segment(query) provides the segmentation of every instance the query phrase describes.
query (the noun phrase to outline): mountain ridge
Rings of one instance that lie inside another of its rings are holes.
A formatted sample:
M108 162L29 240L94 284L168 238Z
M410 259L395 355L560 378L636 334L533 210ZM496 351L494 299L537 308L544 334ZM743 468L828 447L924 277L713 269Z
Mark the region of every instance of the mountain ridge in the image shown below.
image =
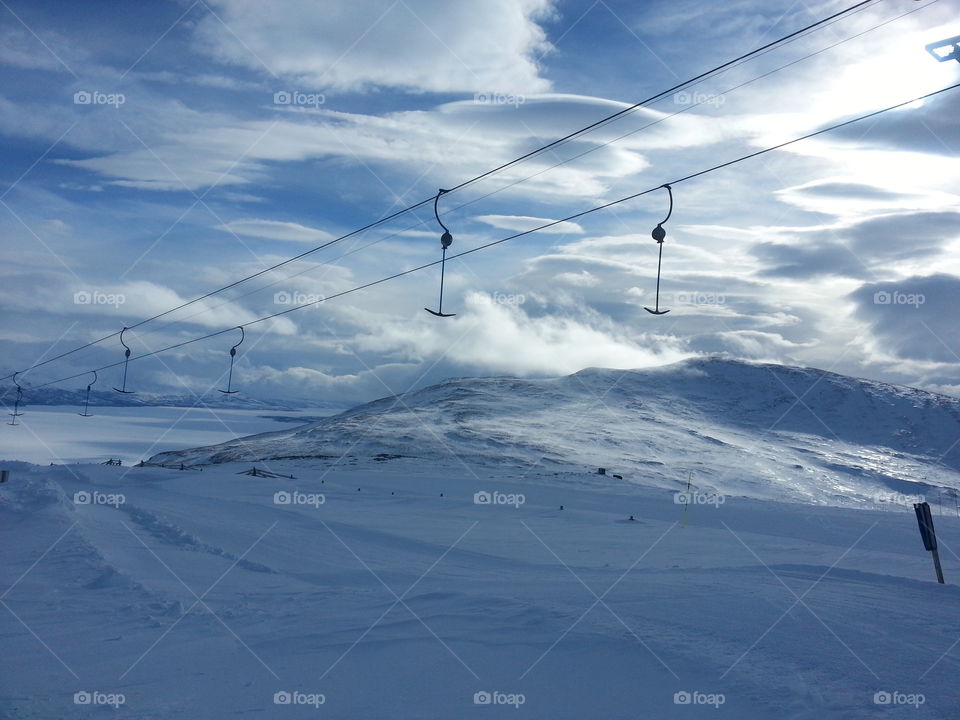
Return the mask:
M879 493L960 488L960 399L916 389L849 377L816 369L707 357L641 370L585 369L565 377L545 379L493 378L449 379L426 388L366 403L315 423L234 440L217 446L161 453L149 462L197 464L316 457L362 460L384 455L430 458L470 472L491 463L547 471L588 471L607 466L633 482L675 489L693 474L698 485L733 494L825 500L875 496Z

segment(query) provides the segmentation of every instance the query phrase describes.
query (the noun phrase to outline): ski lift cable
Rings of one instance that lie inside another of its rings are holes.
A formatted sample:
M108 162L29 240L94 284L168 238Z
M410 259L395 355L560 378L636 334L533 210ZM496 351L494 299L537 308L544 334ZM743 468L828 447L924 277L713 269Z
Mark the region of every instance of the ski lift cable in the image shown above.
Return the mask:
M753 57L764 54L776 47L790 42L814 30L833 23L843 17L859 11L882 0L862 0L848 7L710 69L596 121L450 188L449 192L457 191L549 150L557 147L609 123L616 119L689 86L733 67ZM160 313L128 326L130 330L134 329L303 258L325 248L371 229L432 202L435 196L431 196L354 230L217 289L206 293ZM103 342L119 335L118 331L32 365L20 372L27 372ZM13 376L8 374L0 379L4 380Z
M533 174L519 179L464 203L453 208L450 212L454 212L462 208L507 190L542 174L604 148L611 144L632 136L683 113L709 102L710 97L693 103L623 134L584 150L579 153L540 170ZM932 0L928 3L903 13L855 34L745 81L719 92L715 96L722 96L728 94L836 47L887 25L939 2L941 0ZM425 224L422 221L412 227Z
M282 277L208 308L204 308L185 317L171 321L152 332L160 332L174 325L186 322L197 316L210 312L312 271L323 265L333 265L351 255L425 225L425 219L352 249L327 262L314 264L297 272ZM566 159L465 202L455 206L444 214L453 213L543 174L647 129L706 103L709 99L699 100L671 113L602 143L589 148ZM718 95L728 94L852 40L860 37L937 3L940 0L931 0L925 4L888 19L880 23L750 79L721 91ZM831 23L840 22L840 17ZM861 8L856 12L860 12L867 8Z
M447 258L452 260L492 247L517 238L536 233L564 222L568 222L637 198L663 188L667 185L676 185L791 145L850 125L935 96L946 92L960 88L960 83L946 87L821 129L710 167L682 177L574 214L461 252ZM405 276L440 264L442 260L437 260L381 278L331 295L314 302L306 303L244 323L245 327L272 319ZM130 361L142 359L233 331L235 326L132 357ZM39 388L83 376L92 371L86 371L35 386ZM103 370L123 365L125 361L119 361L96 369Z
M322 266L334 266L345 258L427 224L425 219L417 222L352 249L326 262L316 263L304 269L269 282L242 294L230 298L219 304L199 310L185 317L169 322L152 332L160 332L174 325L184 323L205 313L213 311L270 288L313 271ZM708 98L693 102L671 113L602 143L591 147L568 158L455 206L443 214L450 214L500 193L619 141L709 102ZM852 40L860 37L935 4L941 0L931 0L925 4L900 14L862 31L826 46L755 77L721 91L718 96L726 95Z
M569 222L657 191L668 185L674 186L786 147L886 113L960 88L960 82L838 123L709 167L621 198L614 200L503 238L469 249L448 257L447 260L457 259L501 244L517 238L533 234L565 222ZM316 301L302 304L244 323L241 327L246 327L279 317L412 274L440 264L442 260L435 260L328 296ZM234 331L238 326L228 328L177 343L160 349L129 358L129 363ZM77 378L93 371L89 370L34 386L39 388ZM124 365L127 359L96 368L100 371Z

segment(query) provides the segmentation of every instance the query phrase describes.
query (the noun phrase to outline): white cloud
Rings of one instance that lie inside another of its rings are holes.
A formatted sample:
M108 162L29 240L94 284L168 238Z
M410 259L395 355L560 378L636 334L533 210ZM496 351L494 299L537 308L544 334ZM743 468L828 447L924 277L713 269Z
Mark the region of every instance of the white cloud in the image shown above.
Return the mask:
M777 333L749 330L732 330L698 336L691 344L691 348L713 353L717 352L718 348L737 357L743 357L760 361L783 362L785 358L795 359L794 353L805 348L815 347L817 343L798 343L787 339Z
M396 363L388 362L353 372L338 373L313 367L296 366L279 368L261 364L243 368L239 375L242 381L255 386L262 393L276 393L281 396L289 395L291 388L295 388L299 397L312 396L329 400L345 400L353 402L362 397L373 399L389 394L394 387L405 389L423 372L418 363Z
M837 176L819 179L780 190L775 194L778 198L809 212L816 212L831 215L838 218L851 219L861 215L898 210L942 210L960 207L960 196L933 187L921 188L914 184L902 184L895 182L879 185L861 178Z
M52 52L44 47L40 40L27 29L20 26L15 26L9 22L0 34L0 64L33 70L66 71L65 67ZM48 41L60 49L60 54L64 53L63 47L64 43L62 37L53 39L48 37ZM9 20L12 20L11 11L7 8L6 13Z
M595 275L586 270L578 272L573 272L559 273L554 278L556 282L562 283L579 287L593 287L601 284L602 280Z
M329 110L303 111L277 110L276 120L237 120L220 114L196 112L160 100L150 111L166 118L166 125L155 126L150 119L125 120L149 148L145 147L126 130L113 146L115 151L80 159L60 159L55 162L97 172L121 187L174 191L243 185L263 180L272 164L326 158L342 158L348 165L401 168L405 173L433 166L438 174L451 180L466 178L512 159L526 151L557 136L556 126L565 132L622 108L622 104L574 96L531 98L520 108L479 106L473 103L449 104L430 111L400 111L380 116ZM536 157L498 173L491 181L500 185L530 178L508 191L539 198L600 197L606 193L610 183L639 173L650 165L638 149L657 140L647 136L604 146L611 137L610 131L593 133L570 145ZM697 124L697 130L683 135L682 144L694 145L716 141L721 135ZM74 131L64 140L96 152L102 148L96 136ZM27 109L10 105L8 126ZM560 160L591 151L572 163L553 168ZM656 117L652 111L641 111L641 117ZM0 121L5 110L0 102Z
M551 0L455 0L409 3L291 0L281 4L225 0L208 0L213 15L201 19L196 28L196 48L223 62L275 76L277 82L296 82L302 91L352 90L379 87L438 92L541 92L550 84L540 76L535 57L549 48L537 19L550 12Z
M171 289L148 281L134 281L103 288L78 287L77 292L95 290L104 293L118 294L123 297L122 312L125 317L148 317L180 305L188 300ZM258 316L234 303L226 303L223 298L213 297L199 302L165 320L170 321L190 315L190 322L205 327L219 329L249 322ZM271 327L271 331L282 334L291 334L297 331L292 320L280 318ZM78 306L82 311L95 312L101 311L96 305ZM152 325L148 328L152 331L156 327Z
M357 339L357 346L363 350L385 351L405 348L408 356L430 359L443 358L460 366L484 373L504 372L521 375L557 375L575 372L586 367L633 368L664 364L688 357L678 341L663 339L654 345L648 336L628 337L613 323L586 309L577 317L561 315L544 315L533 317L525 312L520 301L489 302L488 296L468 294L463 312L455 318L443 323L421 318L411 324L391 324L380 327Z
M549 218L515 215L481 215L474 218L476 220L497 228L520 232L530 230L554 221ZM563 221L538 232L542 234L559 234L584 233L583 229L579 224L569 221Z
M927 276L918 276L865 284L850 295L857 305L856 316L869 324L875 340L887 354L906 360L951 363L960 361L960 347L955 343L960 334L960 322L955 311L957 298L960 291L960 277L941 273Z
M216 228L233 234L285 241L290 241L317 244L327 242L335 237L331 234L322 230L305 226L297 223L258 219L238 219L218 226Z
M220 74L202 73L195 74L167 71L159 71L155 72L140 72L135 75L142 80L155 82L176 84L189 83L204 87L209 87L221 89L239 90L262 89L262 84L244 81L236 78Z

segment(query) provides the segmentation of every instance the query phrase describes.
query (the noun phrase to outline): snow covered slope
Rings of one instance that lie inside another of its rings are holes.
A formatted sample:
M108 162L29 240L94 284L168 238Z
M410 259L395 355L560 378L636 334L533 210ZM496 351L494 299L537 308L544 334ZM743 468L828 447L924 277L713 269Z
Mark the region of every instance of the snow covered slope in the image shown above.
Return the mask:
M731 498L721 505L678 506L672 493L593 474L534 470L524 475L489 464L470 473L455 460L397 459L331 466L322 460L284 460L264 465L293 479L240 475L250 464L223 464L196 471L80 465L49 467L13 465L11 480L0 487L0 719L117 718L141 720L265 718L380 719L497 718L654 720L947 720L960 708L958 628L960 521L950 513L935 515L947 585L937 585L910 507L888 512ZM475 492L514 497L516 504L475 503Z
M509 466L522 474L535 467L561 472L603 467L632 483L674 489L685 486L689 477L699 490L733 495L828 504L905 502L920 494L954 504L960 483L960 399L809 369L708 358L686 361L661 368L629 371L588 369L564 378L541 380L502 378L456 379L401 396L381 399L311 425L239 439L213 447L161 453L150 462L186 465L312 457L344 462L381 455L455 460L464 471Z

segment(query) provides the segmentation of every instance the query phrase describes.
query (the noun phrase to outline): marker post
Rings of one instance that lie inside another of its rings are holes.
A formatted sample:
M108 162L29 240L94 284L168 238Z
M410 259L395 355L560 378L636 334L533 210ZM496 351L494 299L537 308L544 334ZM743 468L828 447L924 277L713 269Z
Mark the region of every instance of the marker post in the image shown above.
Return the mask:
M935 532L929 504L925 502L914 504L924 548L932 553L937 580L941 584L945 583L940 562Z

